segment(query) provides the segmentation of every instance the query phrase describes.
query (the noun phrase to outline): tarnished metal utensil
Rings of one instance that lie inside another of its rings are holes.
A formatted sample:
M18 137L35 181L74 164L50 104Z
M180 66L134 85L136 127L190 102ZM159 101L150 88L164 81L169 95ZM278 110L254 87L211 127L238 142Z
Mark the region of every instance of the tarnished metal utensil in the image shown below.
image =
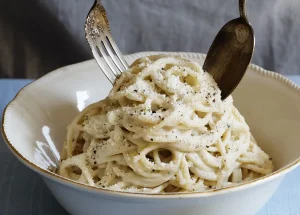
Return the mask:
M246 13L246 0L239 0L240 17L236 19L230 21L219 31L210 48L207 55L203 68L206 71L211 74L221 90L221 95L223 100L227 98L233 91L237 86L245 73L248 66L251 60L253 54L255 43L254 31L247 18Z

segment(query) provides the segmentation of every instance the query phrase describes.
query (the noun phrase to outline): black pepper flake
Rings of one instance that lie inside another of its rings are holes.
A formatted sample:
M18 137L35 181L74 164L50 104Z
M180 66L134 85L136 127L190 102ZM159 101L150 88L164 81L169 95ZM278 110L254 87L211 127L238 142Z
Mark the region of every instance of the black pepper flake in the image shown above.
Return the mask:
M153 170L152 168L152 172L155 172L154 168Z
M164 120L164 118L161 119Z
M270 160L272 160L271 156L269 159Z
M152 141L153 141L153 138L149 139Z
M133 114L130 114L130 116L133 116Z
M96 150L92 151L95 153L93 154L96 154Z
M209 148L208 144L207 146L206 144L206 148Z
M215 102L215 99L213 99L213 102Z
M102 186L102 188L105 188L105 186Z
M212 186L209 186L209 188L212 188Z
M152 111L153 114L157 113L155 112L157 111Z
M96 165L96 161L94 161L95 166Z
M134 90L134 92L137 92L137 90Z

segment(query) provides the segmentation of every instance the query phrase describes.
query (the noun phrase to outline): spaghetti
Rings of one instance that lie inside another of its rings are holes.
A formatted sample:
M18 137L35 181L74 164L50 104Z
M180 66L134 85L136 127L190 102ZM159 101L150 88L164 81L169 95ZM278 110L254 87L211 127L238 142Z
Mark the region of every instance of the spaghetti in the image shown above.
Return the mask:
M124 72L116 82L108 97L103 100L89 106L80 113L73 121L68 128L67 138L64 146L63 159L60 166L59 174L70 179L93 186L128 192L156 193L177 192L197 192L231 186L263 176L273 171L273 166L268 155L259 148L254 140L244 119L235 107L231 96L224 101L221 100L221 93L212 77L197 64L181 58L162 55L156 55L138 59L133 63L128 71Z

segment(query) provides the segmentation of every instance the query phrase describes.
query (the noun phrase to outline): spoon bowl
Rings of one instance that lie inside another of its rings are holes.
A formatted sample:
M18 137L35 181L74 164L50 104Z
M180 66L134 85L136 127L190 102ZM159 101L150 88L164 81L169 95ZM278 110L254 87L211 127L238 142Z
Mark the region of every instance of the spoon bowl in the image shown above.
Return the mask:
M255 43L254 31L246 16L246 0L240 0L239 3L240 13L240 17L236 19L230 21L222 27L215 38L208 52L203 68L206 71L211 74L221 90L221 95L223 100L227 98L233 91L237 86L243 77L250 62L253 54Z

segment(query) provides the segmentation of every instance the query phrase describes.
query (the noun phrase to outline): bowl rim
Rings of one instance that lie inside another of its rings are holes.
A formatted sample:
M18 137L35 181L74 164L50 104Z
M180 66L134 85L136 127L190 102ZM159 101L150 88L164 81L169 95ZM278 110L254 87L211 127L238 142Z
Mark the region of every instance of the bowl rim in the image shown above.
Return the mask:
M20 93L24 92L27 87L37 82L58 74L66 68L88 65L95 60L89 60L59 68L33 81L21 88L12 100L7 105L4 109L2 117L1 132L5 143L10 150L23 164L41 175L58 183L63 184L69 187L100 194L106 194L106 195L138 199L143 198L157 198L161 199L188 198L194 198L214 196L238 191L250 188L269 181L274 180L284 175L298 167L300 164L300 157L284 167L278 170L254 180L242 183L231 187L227 187L214 190L210 190L203 192L174 193L160 194L155 194L136 192L129 192L110 190L77 182L54 173L43 168L33 163L24 157L13 145L8 139L4 126L7 119L7 111L11 104L17 100ZM250 64L248 68L252 69L253 71L262 76L266 76L284 84L291 89L300 94L300 87L287 78L280 74L266 70L254 64ZM158 54L180 55L182 57L198 59L205 59L206 54L189 52L138 52L125 56L128 58L138 58L144 56Z

